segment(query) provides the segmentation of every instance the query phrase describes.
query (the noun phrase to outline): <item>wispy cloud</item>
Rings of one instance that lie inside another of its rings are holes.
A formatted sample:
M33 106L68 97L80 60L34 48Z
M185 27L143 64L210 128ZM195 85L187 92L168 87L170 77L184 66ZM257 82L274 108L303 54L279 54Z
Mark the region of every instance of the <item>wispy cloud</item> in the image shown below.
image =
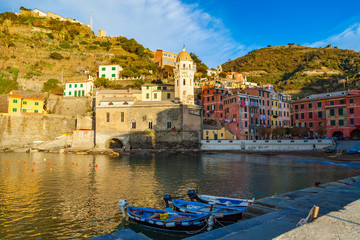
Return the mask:
M74 18L82 22L89 24L90 20L90 12L94 12L94 30L105 29L110 36L124 36L135 39L146 47L152 50L161 49L171 51L176 53L181 51L184 43L186 46L186 50L190 52L194 52L207 64L211 67L215 67L231 58L235 58L245 54L250 50L246 47L232 38L230 32L224 25L221 20L210 15L201 9L195 4L186 4L178 0L95 0L55 0L49 1L45 0L33 0L29 2L21 0L17 4L23 3L25 7L32 8L38 8L44 11L52 11L60 14L64 16Z
M336 35L334 35L324 40L309 44L309 46L314 47L322 47L326 46L330 44L333 46L336 46L340 48L346 49L350 49L358 51L360 51L360 24L358 23L353 25L341 33Z

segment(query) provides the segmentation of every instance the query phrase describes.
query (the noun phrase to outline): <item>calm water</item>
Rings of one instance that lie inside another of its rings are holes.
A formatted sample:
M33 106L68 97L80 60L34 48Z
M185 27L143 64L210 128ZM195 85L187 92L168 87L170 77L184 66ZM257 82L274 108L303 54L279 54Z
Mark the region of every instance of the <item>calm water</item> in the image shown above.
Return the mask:
M83 239L110 233L128 226L122 222L122 215L117 206L118 200L123 199L141 206L164 208L163 195L168 193L174 196L184 196L189 188L199 188L201 193L234 197L250 197L261 198L280 193L301 189L311 186L317 181L324 183L345 178L351 176L360 175L360 168L355 168L321 163L298 157L258 155L254 154L208 153L196 156L188 155L164 156L128 156L117 158L113 158L106 156L88 156L38 153L33 154L7 153L0 153L0 239Z

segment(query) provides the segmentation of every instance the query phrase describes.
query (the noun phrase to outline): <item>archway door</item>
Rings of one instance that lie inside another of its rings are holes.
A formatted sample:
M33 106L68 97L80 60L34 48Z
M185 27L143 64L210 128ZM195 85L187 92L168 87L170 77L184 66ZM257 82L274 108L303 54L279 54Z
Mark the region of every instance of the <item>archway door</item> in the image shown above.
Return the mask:
M335 137L339 139L343 138L343 133L340 131L335 131L332 136L333 137Z
M355 140L360 140L360 129L356 129L354 130L350 133L350 137Z
M109 140L106 146L107 149L122 149L124 145L123 144L121 140L120 142L120 140L116 138L113 138Z

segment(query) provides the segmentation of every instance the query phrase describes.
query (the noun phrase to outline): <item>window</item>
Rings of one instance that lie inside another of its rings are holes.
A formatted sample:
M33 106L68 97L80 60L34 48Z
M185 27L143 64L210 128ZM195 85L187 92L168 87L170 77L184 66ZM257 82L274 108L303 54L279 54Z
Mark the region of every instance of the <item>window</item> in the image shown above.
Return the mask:
M121 112L121 122L124 122L124 112Z
M342 116L343 114L343 109L341 107L339 110L338 108L339 115Z
M319 102L317 103L318 107L321 107L323 105L321 104L323 103Z
M35 102L35 106L38 106L39 104L39 102Z
M171 94L169 93L167 93L167 98L170 99L171 98Z
M75 84L75 88L77 88L77 84Z
M33 111L36 113L38 113L38 110Z
M350 119L350 125L354 125L354 119Z
M339 120L339 126L343 126L344 124L344 120Z
M309 109L313 108L312 107L312 103L309 103L308 106Z
M168 121L167 124L167 128L170 129L171 129L172 125L171 127L171 121Z
M13 112L17 112L17 108L13 108L12 111Z
M298 105L295 105L295 110L298 110Z
M163 87L163 90L167 90L167 87Z
M83 86L83 84L80 84L81 89Z
M146 89L149 89L149 86L146 86Z
M350 108L349 110L349 114L354 114L354 108Z
M82 96L85 96L85 91L83 89L82 93Z
M186 83L186 80L184 78L183 80L183 85L187 84Z
M132 121L131 123L131 127L132 129L136 129L136 121Z
M27 101L23 101L23 105L27 105Z
M301 109L304 109L304 104L301 104Z
M112 74L112 77L115 78L116 76L116 74Z
M345 100L340 100L340 104L345 104Z
M17 103L17 99L15 99L14 98L13 103Z
M116 71L116 67L112 67L113 72L115 69Z
M330 105L334 105L334 101L330 101Z
M26 113L26 109L22 109L22 112Z
M102 71L105 71L107 69L104 67L103 66Z
M312 119L312 112L309 112L309 119Z
M153 127L152 121L149 121L148 126L149 129L152 129Z
M69 96L71 96L71 92L69 92Z
M77 96L77 91L74 91L74 95Z
M318 113L318 118L322 118L322 112L320 110Z
M105 74L101 74L103 75L101 76L105 78Z
M245 118L247 118L247 114L245 112L244 117Z
M245 121L245 127L249 126L248 125L247 121Z
M212 96L211 100L214 101L214 96Z
M149 99L149 93L146 93L146 99Z
M106 122L110 122L110 113L108 111L106 114Z
M267 101L267 106L269 106L269 101Z
M349 99L349 103L352 104L353 103L353 99Z
M335 116L335 109L330 109L330 116Z
M154 99L157 99L157 93L154 93Z
M313 127L313 123L311 121L309 124L310 129L311 128Z
M304 119L304 113L301 113L301 119Z
M331 120L331 126L335 126L335 120Z

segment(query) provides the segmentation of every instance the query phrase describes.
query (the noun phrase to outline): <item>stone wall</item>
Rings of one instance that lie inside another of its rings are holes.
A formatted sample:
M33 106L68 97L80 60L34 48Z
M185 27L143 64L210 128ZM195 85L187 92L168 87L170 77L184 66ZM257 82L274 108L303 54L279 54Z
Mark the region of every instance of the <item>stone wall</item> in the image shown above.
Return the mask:
M78 115L82 116L86 116L91 115L91 113L93 102L92 104L93 98L91 97L65 97L54 95L50 95L49 99L47 101L47 108L46 110L54 114L64 115L72 117L76 117Z
M43 141L48 141L53 140L58 137L62 134L71 133L75 130L76 119L64 116L52 115L44 115L40 116L36 115L25 116L19 115L17 116L0 116L0 148L15 147L21 148L22 147L30 147L34 145L34 142Z
M129 143L132 149L159 149L180 150L184 150L199 149L200 147L199 136L200 138L200 131L175 131L173 132L131 132L130 135Z

